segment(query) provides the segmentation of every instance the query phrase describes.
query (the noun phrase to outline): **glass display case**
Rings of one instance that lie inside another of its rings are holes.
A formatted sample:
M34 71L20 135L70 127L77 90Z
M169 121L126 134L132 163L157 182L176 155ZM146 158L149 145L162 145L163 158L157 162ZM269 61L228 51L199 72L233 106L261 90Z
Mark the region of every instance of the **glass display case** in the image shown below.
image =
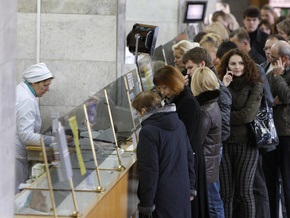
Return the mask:
M50 148L42 148L38 147L39 152L44 152L42 156L33 155L36 151L35 147L28 149L28 156L31 160L44 161L47 168L46 172L38 178L15 197L15 217L27 216L32 217L42 215L47 216L90 217L90 214L106 196L112 196L110 198L114 199L115 208L122 208L124 196L133 196L128 191L135 192L137 186L133 184L133 188L129 188L132 181L136 182L132 173L133 166L135 166L136 158L135 149L137 145L137 140L136 133L140 126L140 120L136 113L131 106L131 102L134 98L141 90L140 80L137 70L133 70L107 86L103 89L91 96L85 102L62 117L56 117L57 112L52 114L52 126L46 130L46 134L57 136L57 142L52 144ZM61 140L61 135L72 135L74 139L73 143L69 144L65 143ZM118 197L114 192L117 192L123 196ZM125 213L131 213L127 209ZM94 212L92 218L98 212ZM45 150L50 152L47 155ZM59 134L62 129L63 134ZM114 189L121 189L117 191Z

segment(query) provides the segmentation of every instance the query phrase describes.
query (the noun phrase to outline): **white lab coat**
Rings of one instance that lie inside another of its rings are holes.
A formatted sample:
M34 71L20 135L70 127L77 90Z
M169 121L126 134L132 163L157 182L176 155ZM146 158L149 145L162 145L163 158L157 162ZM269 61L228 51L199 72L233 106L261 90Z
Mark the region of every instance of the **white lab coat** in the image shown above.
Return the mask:
M16 193L18 192L18 188L19 184L25 182L29 177L29 171L27 158L26 145L40 145L40 139L41 137L40 130L42 123L39 107L38 101L29 88L23 81L16 87L16 155L15 153L16 159ZM43 136L45 145L49 145L54 139L54 137L48 136Z

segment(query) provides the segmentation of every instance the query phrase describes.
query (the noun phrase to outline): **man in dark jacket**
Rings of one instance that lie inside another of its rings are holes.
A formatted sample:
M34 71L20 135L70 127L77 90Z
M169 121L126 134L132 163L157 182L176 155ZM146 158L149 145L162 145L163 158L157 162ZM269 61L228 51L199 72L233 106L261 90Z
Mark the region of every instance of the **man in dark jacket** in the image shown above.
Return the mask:
M216 73L210 56L206 49L199 47L195 47L184 54L182 61L183 61L187 70L187 78L192 76L195 70L201 67L207 67L211 69L215 73ZM223 84L219 79L220 88L221 93L218 99L218 106L219 104L222 120L222 124L221 141L223 142L230 137L230 118L232 98L230 93L228 89ZM215 202L215 206L219 206L219 207L223 205L222 200L214 194L216 190L219 186L219 181L215 181L215 185L209 186L208 192L209 196L213 197L210 201ZM221 146L222 149L222 142Z
M215 73L216 73L212 63L211 58L206 49L200 47L196 47L192 49L185 53L182 60L185 65L186 65L187 73L187 77L191 77L191 76L195 70L199 67L203 67L205 66L209 68ZM220 80L219 79L221 93L218 102L221 111L222 117L222 141L224 141L229 137L230 133L230 123L229 125L231 108L232 99L231 95L228 89L224 86Z
M285 205L287 213L287 217L290 217L290 157L290 94L290 46L287 42L279 40L270 48L271 62L273 66L273 70L267 74L267 76L271 89L274 99L274 105L273 109L275 125L279 139L279 144L276 150L276 155L273 155L270 163L262 163L264 164L268 164L268 167L272 167L272 172L268 175L270 180L278 182L279 176L279 169L282 177L284 195L285 201ZM278 185L269 190L269 194L272 194L272 198L270 198L270 208L272 217L279 217L279 199L278 192L279 194ZM270 188L268 185L268 189Z
M277 34L271 34L267 39L265 43L264 50L266 57L267 60L259 65L264 69L264 70L266 74L272 71L273 67L271 63L270 49L273 44L279 40L284 40L284 39L281 35Z
M250 44L250 39L249 35L244 28L241 27L233 31L230 35L230 41L235 43L239 49L244 51L249 54L249 56L253 59L255 63L260 64L264 62L266 60L264 56L263 56L257 51L255 47Z
M266 40L268 36L269 35L265 33L258 28L258 26L260 22L260 9L256 7L252 6L251 6L247 8L246 8L243 13L243 23L245 28L248 33L249 34L251 47L255 48L256 51L265 58L266 58L265 54L263 50L265 43Z
M274 150L263 154L262 159L262 167L266 184L268 197L269 201L268 210L270 210L270 217L277 217L278 215L277 211L276 210L276 205L279 201L279 194L275 192L277 191L276 188L280 186L280 176L277 176L274 180L273 177L273 172L277 172L277 163L276 165L277 157L276 159L277 152L278 151ZM273 70L273 66L271 62L271 58L270 49L274 43L275 44L278 40L282 40L285 41L283 37L277 34L271 34L267 39L264 49L266 55L267 61L266 61L260 65L264 70L266 74L267 74ZM270 106L272 106L273 102L273 98L271 90L270 91L271 96L272 98L272 102L268 101ZM268 83L268 78L267 81ZM270 90L270 85L269 88Z

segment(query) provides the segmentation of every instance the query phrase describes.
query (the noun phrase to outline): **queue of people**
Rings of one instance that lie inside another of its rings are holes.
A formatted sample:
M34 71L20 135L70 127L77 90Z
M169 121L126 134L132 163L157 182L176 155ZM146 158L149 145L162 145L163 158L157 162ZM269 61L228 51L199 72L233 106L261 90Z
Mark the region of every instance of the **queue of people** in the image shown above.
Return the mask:
M290 100L290 18L278 19L269 4L260 9L252 6L243 11L243 27L239 27L233 15L215 11L212 22L195 42L184 40L173 46L175 66L161 66L154 73L153 82L157 90L140 92L131 103L142 119L137 150L139 181L138 192L139 204L138 208L141 217L224 218L240 217L253 218L279 218L280 184L282 180L284 204L286 216L290 217L290 176L288 172L290 168ZM37 98L41 97L48 91L54 76L43 62L31 66L23 72L23 80L16 89L16 172L15 193L17 193L19 185L29 178L29 166L27 160L26 145L40 145L40 138L43 137L45 145L50 146L55 137L40 135L41 122L42 124ZM263 95L267 98L273 108L275 125L279 138L279 145L274 145L275 149L268 152L259 150L249 128L249 123L253 121L259 109ZM67 137L67 141L71 141L72 137Z
M230 218L234 217L261 218L279 218L279 200L281 200L280 186L282 181L283 199L282 204L285 209L284 217L290 216L290 191L289 187L290 179L287 173L289 168L290 136L289 110L290 88L290 58L289 31L290 21L288 17L281 21L275 14L273 10L268 4L260 8L250 6L243 11L243 27L237 26L231 16L221 12L216 12L213 16L213 24L207 27L205 33L200 33L193 40L201 44L184 52L179 52L175 60L176 67L170 66L164 66L154 73L153 81L157 92L164 100L165 108L171 105L176 105L176 113L185 126L185 130L191 146L194 160L195 186L196 194L191 202L191 217ZM249 126L256 116L262 101L265 98L273 109L275 126L279 137L279 144L270 145L270 149L258 148ZM151 196L151 204L145 205L140 194L140 206L151 206L160 199ZM152 217L174 217L164 212ZM146 112L140 116L146 120L151 114ZM148 167L139 166L139 171L148 170ZM183 212L179 211L175 217L182 217ZM145 154L138 152L139 157L146 158ZM143 188L144 182L140 181L139 188ZM186 175L183 180L187 181L190 177ZM190 41L181 43L192 45ZM166 210L170 211L173 207L169 206ZM141 138L139 144L144 145ZM173 49L178 48L180 42ZM268 33L263 31L267 28Z

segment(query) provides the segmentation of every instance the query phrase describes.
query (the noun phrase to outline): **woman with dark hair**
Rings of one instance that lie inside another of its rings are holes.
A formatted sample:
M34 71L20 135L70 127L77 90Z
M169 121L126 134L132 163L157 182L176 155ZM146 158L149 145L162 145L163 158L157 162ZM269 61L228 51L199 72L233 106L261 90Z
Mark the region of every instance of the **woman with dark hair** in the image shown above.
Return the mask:
M192 200L196 194L195 187L194 162L194 156L188 138L184 124L180 120L175 111L176 109L174 104L162 106L160 97L155 92L146 91L138 94L133 101L132 105L141 117L142 121L141 123L142 127L139 134L139 141L137 149L139 178L138 195L140 202L138 206L141 218L152 214L154 218L162 217L173 218L179 217L186 218L191 218L190 200Z
M233 217L233 214L240 214L240 217L255 218L255 202L253 192L253 182L258 160L258 149L254 137L250 136L249 123L254 120L260 106L263 93L263 86L261 78L255 64L245 51L237 49L232 49L223 56L221 60L221 64L218 68L217 72L219 77L228 88L232 95L232 104L230 120L231 130L230 136L223 145L223 157L221 163L220 173L221 193L224 204L225 214L226 217ZM237 208L232 206L234 202L239 202Z
M177 68L170 66L165 66L155 73L153 78L153 82L157 89L165 100L165 104L174 103L176 106L176 110L179 117L185 125L192 149L195 154L195 162L196 184L197 195L192 203L192 217L198 217L200 218L209 217L207 186L204 155L200 137L200 108L199 104L196 99L192 94L190 90L185 85L185 80L181 72Z

